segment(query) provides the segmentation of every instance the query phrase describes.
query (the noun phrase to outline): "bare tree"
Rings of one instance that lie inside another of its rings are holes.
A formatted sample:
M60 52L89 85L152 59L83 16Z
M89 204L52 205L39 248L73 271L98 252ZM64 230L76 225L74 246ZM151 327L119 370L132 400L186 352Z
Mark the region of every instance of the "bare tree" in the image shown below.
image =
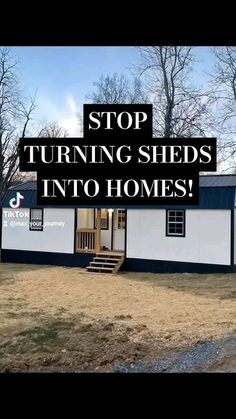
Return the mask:
M138 78L134 78L131 82L122 74L118 75L119 74L115 73L111 76L101 76L98 82L94 83L96 90L87 96L88 100L92 101L92 103L103 104L124 104L147 103L147 97L144 93L141 82Z
M15 73L17 62L11 57L9 49L3 47L0 51L0 196L2 196L5 191L10 185L17 173L19 165L19 159L18 140L25 137L27 132L28 126L35 108L35 104L33 99L27 100L20 90L19 83Z
M170 47L160 46L154 46L152 47L139 47L141 57L140 64L137 68L140 77L145 77L147 89L149 93L149 99L153 104L153 130L155 135L167 137L183 137L206 136L209 128L209 116L208 109L212 99L205 93L194 87L191 78L192 67L194 61L191 48L179 46Z
M32 114L36 107L35 103L35 99L30 99L26 97L20 87L19 81L16 74L17 70L17 61L12 57L8 48L1 48L0 51L0 198L12 183L35 177L33 173L19 173L19 152L18 145L19 139L28 136L56 138L69 136L67 131L56 122L44 122L40 124L32 124Z
M213 76L214 80L214 84L216 88L216 98L222 100L224 105L224 117L222 123L232 118L236 117L236 47L225 47L221 48L217 47L219 48L214 48L213 52L216 58L215 73Z
M59 124L57 121L54 121L50 122L42 122L37 135L38 137L51 138L63 138L68 137L69 134L68 131L61 126Z
M236 134L236 47L229 47L222 47L214 48L213 52L216 60L215 70L212 76L212 83L213 85L215 98L217 102L218 128L220 139L220 149L222 161L227 161L230 165L225 169L231 171L236 168L235 158L236 156L236 142L235 138Z

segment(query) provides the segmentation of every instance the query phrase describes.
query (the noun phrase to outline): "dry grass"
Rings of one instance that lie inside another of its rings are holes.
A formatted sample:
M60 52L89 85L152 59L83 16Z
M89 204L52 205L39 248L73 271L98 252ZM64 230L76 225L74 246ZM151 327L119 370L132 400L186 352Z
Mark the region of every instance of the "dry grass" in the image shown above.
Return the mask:
M0 313L1 317L0 332L0 371L10 370L89 371L110 371L116 362L124 361L129 362L149 356L155 356L172 349L187 347L197 342L221 337L225 334L236 329L236 274L218 275L170 275L122 273L115 275L89 274L84 269L25 265L1 264L0 269Z

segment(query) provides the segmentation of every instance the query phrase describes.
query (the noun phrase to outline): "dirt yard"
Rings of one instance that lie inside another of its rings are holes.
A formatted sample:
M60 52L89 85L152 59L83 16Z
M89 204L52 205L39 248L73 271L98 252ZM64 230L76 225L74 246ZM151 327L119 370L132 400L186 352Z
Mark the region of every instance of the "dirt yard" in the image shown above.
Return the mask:
M118 364L133 365L138 362L151 358L162 357L172 351L187 349L199 344L219 340L236 330L236 274L218 275L194 275L186 274L172 275L121 273L115 275L91 274L82 269L30 265L0 264L0 372L32 371L59 372L113 372Z

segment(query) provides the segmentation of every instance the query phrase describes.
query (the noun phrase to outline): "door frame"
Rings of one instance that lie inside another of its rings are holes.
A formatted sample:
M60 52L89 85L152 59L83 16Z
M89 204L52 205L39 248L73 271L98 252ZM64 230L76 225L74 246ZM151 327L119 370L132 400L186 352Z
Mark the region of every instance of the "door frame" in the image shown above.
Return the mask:
M125 228L121 230L124 230L124 239L123 246L125 248L121 250L125 252L126 252L126 244L127 226L127 210L126 208L122 208L118 207L120 208L114 208L112 213L111 224L112 224L111 231L111 250L114 250L114 243L115 239L114 236L116 231L118 231L118 229L115 229L114 214L116 210L116 216L117 218L118 211L119 209L125 211Z

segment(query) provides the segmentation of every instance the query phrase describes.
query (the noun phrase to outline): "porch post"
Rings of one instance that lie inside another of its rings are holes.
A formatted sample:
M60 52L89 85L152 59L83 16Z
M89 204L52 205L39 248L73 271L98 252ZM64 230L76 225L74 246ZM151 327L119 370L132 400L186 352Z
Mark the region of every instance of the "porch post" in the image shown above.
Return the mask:
M96 252L100 252L101 248L101 209L97 209L96 227Z

